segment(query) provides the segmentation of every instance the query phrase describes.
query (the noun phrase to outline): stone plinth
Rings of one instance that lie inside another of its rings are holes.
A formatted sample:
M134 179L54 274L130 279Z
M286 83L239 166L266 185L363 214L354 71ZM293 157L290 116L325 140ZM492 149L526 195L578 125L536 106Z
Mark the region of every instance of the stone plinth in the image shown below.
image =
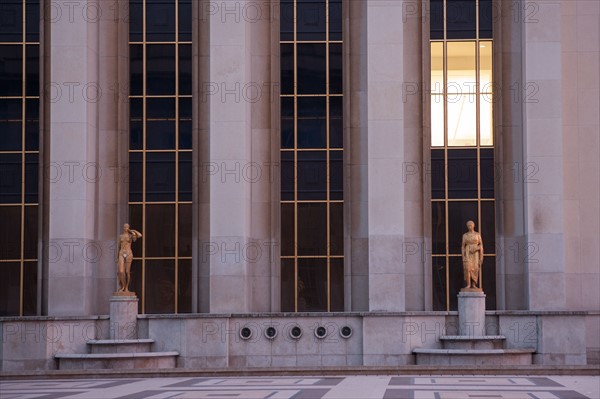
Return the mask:
M459 334L462 336L485 336L485 294L481 291L461 291L458 295Z
M137 326L138 304L138 299L135 294L126 296L122 295L116 296L115 295L110 298L110 339L116 340L133 339L137 339Z

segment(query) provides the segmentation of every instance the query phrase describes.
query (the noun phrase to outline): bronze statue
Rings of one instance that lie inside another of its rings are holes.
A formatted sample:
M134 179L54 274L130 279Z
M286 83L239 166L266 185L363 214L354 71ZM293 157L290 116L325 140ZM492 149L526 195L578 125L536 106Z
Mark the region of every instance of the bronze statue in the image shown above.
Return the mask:
M469 289L482 290L479 286L479 279L480 269L482 265L484 256L483 244L482 239L480 234L474 230L476 224L472 221L468 221L466 224L468 229L467 233L463 234L461 250L462 254L464 278L465 284L464 289Z
M123 232L119 237L118 268L118 278L120 289L116 292L135 295L135 293L131 293L128 288L130 283L130 271L133 258L133 253L131 247L132 242L136 242L137 238L142 238L142 233L130 228L129 224L125 223L123 227Z

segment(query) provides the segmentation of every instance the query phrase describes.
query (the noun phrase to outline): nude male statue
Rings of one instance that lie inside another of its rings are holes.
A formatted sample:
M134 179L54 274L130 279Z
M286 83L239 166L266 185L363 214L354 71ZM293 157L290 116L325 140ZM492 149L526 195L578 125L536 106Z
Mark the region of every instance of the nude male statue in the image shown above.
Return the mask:
M137 238L142 238L142 233L130 228L129 224L125 223L123 227L123 232L119 237L118 268L118 279L120 288L117 292L129 293L130 292L128 288L130 283L130 271L133 258L133 255L131 247L132 242L136 242Z

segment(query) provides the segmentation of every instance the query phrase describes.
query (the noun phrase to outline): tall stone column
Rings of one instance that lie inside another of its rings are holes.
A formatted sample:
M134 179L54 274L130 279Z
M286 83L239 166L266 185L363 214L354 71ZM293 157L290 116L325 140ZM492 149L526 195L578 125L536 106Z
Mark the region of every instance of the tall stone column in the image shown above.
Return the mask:
M367 141L368 193L368 213L369 311L405 311L405 265L402 258L405 235L405 188L402 182L402 174L404 158L405 110L402 95L405 70L404 61L406 41L402 22L406 1L394 0L369 0L366 5L367 30L367 84L368 134Z
M526 301L530 310L560 310L566 307L565 284L565 243L564 239L563 144L562 116L563 100L561 93L561 4L553 1L538 1L535 21L528 20L528 14L524 13L521 21L522 27L523 86L520 91L523 95L524 164L523 168L525 181L524 193L526 242L525 247L519 249L524 261L526 273Z
M95 312L96 287L95 283L96 265L86 254L85 249L94 245L95 231L97 185L86 180L85 169L87 165L98 165L98 110L93 86L98 82L98 23L88 23L82 13L82 8L94 2L47 1L42 7L44 14L44 40L43 44L44 64L44 108L43 163L44 167L43 244L43 313L50 315L89 315Z
M240 1L234 2L213 3L213 8L200 10L202 23L208 23L209 42L205 43L208 56L208 81L201 81L201 102L207 102L201 109L208 111L208 140L199 144L208 146L208 163L202 165L199 184L209 185L201 191L207 194L208 202L204 223L208 223L207 241L199 241L200 255L207 259L210 285L209 304L210 312L242 312L271 310L271 266L270 249L273 244L271 237L271 193L270 189L271 167L271 110L277 99L271 83L271 2Z
M123 20L113 2L81 1L45 1L41 7L44 16L43 33L43 166L44 170L42 207L43 211L43 291L42 295L43 313L50 315L89 315L108 312L108 300L115 287L115 265L114 242L117 232L117 214L119 185L118 138L126 134L126 116L121 112L127 105L119 95L128 80L121 65L127 61L118 37L123 38Z

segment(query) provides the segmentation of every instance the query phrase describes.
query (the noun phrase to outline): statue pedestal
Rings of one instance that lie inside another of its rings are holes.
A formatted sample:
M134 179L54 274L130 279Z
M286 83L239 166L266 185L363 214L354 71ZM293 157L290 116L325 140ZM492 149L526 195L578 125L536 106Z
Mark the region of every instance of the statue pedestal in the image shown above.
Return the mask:
M128 295L124 295L123 293L115 293L110 299L110 340L137 339L137 326L138 304L138 299L135 293L128 293Z
M482 336L486 335L485 326L485 294L480 290L475 290L465 289L458 294L459 335L464 336Z

